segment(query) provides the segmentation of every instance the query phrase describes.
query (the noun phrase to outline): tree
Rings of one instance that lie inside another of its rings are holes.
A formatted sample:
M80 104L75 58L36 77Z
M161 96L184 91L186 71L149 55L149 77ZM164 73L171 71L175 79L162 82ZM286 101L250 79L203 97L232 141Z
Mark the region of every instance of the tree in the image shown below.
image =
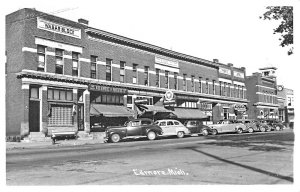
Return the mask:
M277 20L281 21L280 25L276 28L272 30L274 30L273 34L277 34L275 33L281 34L281 36L278 41L281 41L280 46L284 47L286 46L290 46L288 53L288 55L294 54L293 53L293 7L291 6L269 6L265 8L268 10L262 15L264 16L260 16L260 19Z

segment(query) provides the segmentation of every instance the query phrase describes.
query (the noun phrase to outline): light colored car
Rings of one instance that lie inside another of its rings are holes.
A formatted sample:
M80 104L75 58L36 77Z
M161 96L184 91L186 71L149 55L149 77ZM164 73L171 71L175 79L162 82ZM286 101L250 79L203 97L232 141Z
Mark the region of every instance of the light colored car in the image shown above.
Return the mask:
M173 135L177 135L178 138L183 138L185 134L186 135L190 134L189 128L188 130L181 122L180 122L176 120L168 119L164 119L162 120L158 120L154 123L157 125L161 127L163 131L163 136Z
M220 121L216 124L208 125L210 126L212 130L212 134L215 135L219 133L235 132L239 134L240 134L247 131L247 127L244 124L240 123L236 123L235 121L231 120L223 120L221 121Z

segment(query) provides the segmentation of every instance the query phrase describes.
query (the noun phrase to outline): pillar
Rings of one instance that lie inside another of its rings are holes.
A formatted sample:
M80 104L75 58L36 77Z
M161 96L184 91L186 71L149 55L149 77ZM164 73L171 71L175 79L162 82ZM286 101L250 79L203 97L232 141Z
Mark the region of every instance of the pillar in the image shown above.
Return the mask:
M90 92L87 90L86 89L83 93L84 107L84 129L86 133L90 133Z
M23 137L29 135L29 84L22 84L22 90L23 108L23 115L21 120L21 124L20 133L21 137Z
M77 131L78 131L78 90L77 88L73 88L73 105L75 105L75 112L73 112L73 118L74 130Z
M46 135L48 135L48 103L47 98L48 100L47 86L41 86L40 90L41 92L41 102L40 106L41 119L40 123L41 121L40 127L41 131Z
M213 103L212 107L213 109L212 108L212 112L213 118L212 116L213 122L214 124L223 119L222 116L222 108L220 103Z

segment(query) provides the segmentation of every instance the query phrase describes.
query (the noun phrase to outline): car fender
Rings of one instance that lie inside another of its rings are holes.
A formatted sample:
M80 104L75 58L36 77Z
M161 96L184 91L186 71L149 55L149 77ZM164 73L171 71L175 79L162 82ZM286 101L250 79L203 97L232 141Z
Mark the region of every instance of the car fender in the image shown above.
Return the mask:
M107 133L110 138L111 136L112 135L116 133L119 134L121 138L126 137L127 133L127 131L125 128L123 131L123 129L119 131L111 130L113 131L108 131L108 133Z
M186 134L189 134L190 133L189 129L182 127L177 127L176 129L176 133L177 133L181 131L182 131Z

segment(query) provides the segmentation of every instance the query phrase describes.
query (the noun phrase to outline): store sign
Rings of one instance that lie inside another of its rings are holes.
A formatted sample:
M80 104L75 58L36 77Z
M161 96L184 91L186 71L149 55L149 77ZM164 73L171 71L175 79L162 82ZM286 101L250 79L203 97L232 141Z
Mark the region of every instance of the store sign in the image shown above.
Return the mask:
M74 28L52 22L39 18L37 18L37 28L44 30L50 31L55 33L59 33L60 34L69 36L81 39L81 29Z
M178 68L179 66L178 61L176 61L160 57L156 56L155 57L155 63L156 63L172 67Z
M119 88L115 87L111 87L103 85L90 85L89 88L89 90L94 91L98 91L108 93L112 93L127 94L127 89Z
M174 93L172 91L168 90L168 92L167 90L164 96L164 100L163 103L165 106L169 106L174 104L176 103Z
M247 109L245 105L240 104L236 104L234 107L234 110L241 112L245 112Z
M235 71L233 72L234 76L234 77L243 78L244 78L244 73L239 72Z
M148 99L135 99L134 103L137 104L147 104L148 103Z
M219 68L219 73L226 74L227 75L231 75L231 70L229 69L223 68Z

